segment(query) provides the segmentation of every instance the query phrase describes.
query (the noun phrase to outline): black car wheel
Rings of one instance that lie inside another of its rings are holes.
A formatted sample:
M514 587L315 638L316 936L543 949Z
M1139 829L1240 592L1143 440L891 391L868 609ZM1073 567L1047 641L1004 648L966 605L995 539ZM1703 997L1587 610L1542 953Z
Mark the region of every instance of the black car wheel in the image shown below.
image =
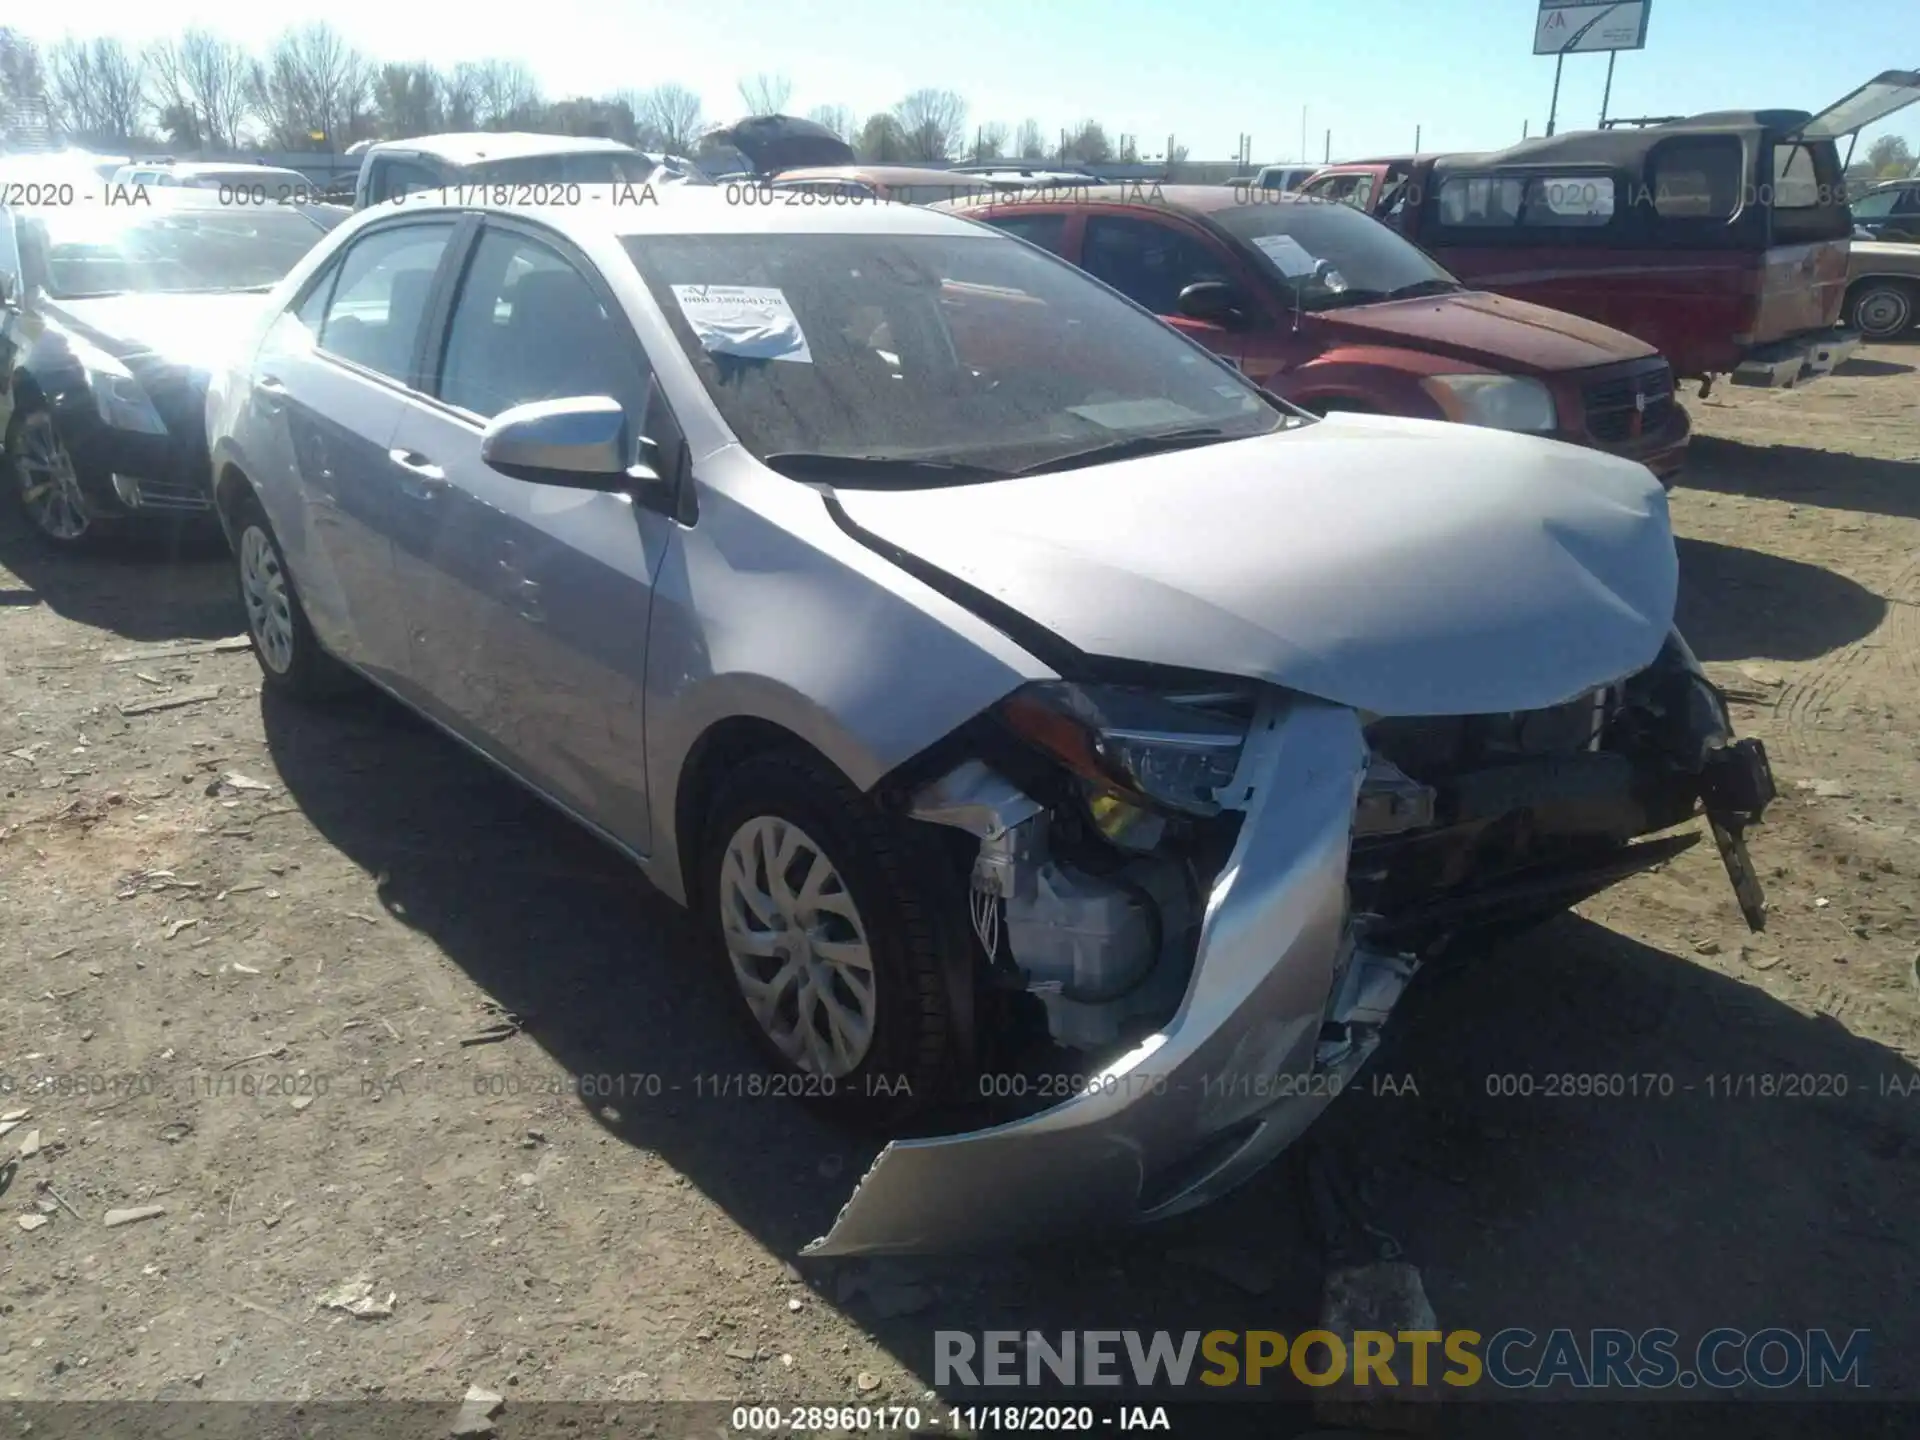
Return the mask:
M941 867L902 820L885 814L836 774L806 756L777 752L749 759L729 774L710 810L700 854L695 901L712 949L740 1003L749 1031L784 1080L775 1092L816 1099L863 1121L892 1126L943 1096L952 1063L945 970L960 934L942 921L964 911L962 892L944 893Z
M21 509L38 534L54 546L75 550L96 539L104 525L82 488L75 463L50 412L37 407L18 414L7 431L6 452Z

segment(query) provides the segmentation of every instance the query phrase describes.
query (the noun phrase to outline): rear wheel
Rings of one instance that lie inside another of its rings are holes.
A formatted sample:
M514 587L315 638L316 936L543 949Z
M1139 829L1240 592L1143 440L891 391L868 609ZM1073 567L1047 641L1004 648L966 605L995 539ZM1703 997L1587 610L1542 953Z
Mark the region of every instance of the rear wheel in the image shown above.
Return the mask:
M6 452L20 505L26 518L43 540L61 549L78 549L95 541L104 527L81 486L75 462L49 411L38 408L19 413L7 431Z
M348 672L322 648L307 618L276 536L258 499L250 495L240 502L233 516L234 555L240 595L247 618L249 637L267 685L302 700L326 698L348 686Z
M884 814L836 773L803 754L775 753L754 757L731 773L714 802L705 831L697 899L705 927L753 1037L775 1068L789 1078L783 1093L818 1099L865 1120L896 1124L940 1097L951 1076L949 1010L944 978L955 931L941 922L950 901L940 858L899 820Z
M1916 312L1916 286L1897 280L1880 280L1865 282L1850 295L1848 303L1848 323L1868 340L1885 340L1895 338L1912 328Z

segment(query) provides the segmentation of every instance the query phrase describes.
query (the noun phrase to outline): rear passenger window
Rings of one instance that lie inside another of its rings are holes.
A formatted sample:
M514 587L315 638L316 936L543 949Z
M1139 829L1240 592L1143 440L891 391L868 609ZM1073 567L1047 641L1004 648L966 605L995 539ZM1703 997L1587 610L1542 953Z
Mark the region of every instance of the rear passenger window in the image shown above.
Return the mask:
M1657 148L1652 160L1653 205L1658 217L1673 219L1728 219L1739 209L1744 185L1745 160L1742 145L1737 139L1730 137L1670 142Z
M1513 225L1519 216L1525 183L1518 178L1473 176L1447 178L1439 189L1440 220L1443 225L1467 227L1501 227Z
M1614 215L1615 185L1612 176L1571 174L1535 176L1455 176L1443 181L1439 191L1440 220L1443 225L1479 228L1506 228L1522 224L1531 227L1594 227L1607 225Z
M610 311L588 279L557 251L539 241L507 230L489 229L476 249L452 317L438 390L441 400L484 418L532 401L605 395L621 402L633 423L633 434L644 433L647 373L623 316Z
M379 230L355 242L346 253L319 324L317 342L323 350L404 383L410 383L412 357L437 267L454 229L453 221L420 223Z
M1066 217L1060 213L1003 215L990 218L985 222L998 229L1058 254L1063 253Z

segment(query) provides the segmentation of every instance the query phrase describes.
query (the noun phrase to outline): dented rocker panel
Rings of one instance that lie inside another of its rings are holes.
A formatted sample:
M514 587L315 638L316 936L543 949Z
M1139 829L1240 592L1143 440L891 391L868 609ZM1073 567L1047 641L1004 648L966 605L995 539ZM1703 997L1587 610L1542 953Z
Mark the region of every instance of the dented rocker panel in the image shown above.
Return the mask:
M1191 979L1173 1020L1091 1081L1086 1093L1024 1120L962 1135L889 1144L826 1234L807 1248L812 1255L898 1254L986 1248L1056 1232L1153 1218L1208 1201L1260 1168L1322 1111L1339 1084L1274 1084L1275 1077L1325 1076L1316 1052L1343 963L1352 955L1345 873L1355 806L1368 755L1358 716L1345 706L1275 698L1256 721L1241 768L1253 791L1234 851L1209 894ZM1183 1165L1225 1140L1226 1149L1195 1174L1181 1175ZM1365 1044L1349 1047L1335 1063L1348 1070L1365 1060Z

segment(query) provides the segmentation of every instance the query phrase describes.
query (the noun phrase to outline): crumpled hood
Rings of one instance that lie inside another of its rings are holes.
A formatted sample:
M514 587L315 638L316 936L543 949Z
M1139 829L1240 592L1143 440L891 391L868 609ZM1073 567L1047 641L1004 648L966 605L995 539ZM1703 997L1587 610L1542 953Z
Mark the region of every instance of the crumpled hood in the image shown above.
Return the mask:
M1488 714L1548 707L1642 669L1656 657L1673 620L1678 570L1664 492L1645 467L1578 446L1466 426L1374 416L1344 415L1266 437L1042 476L917 491L839 490L836 497L853 524L1009 606L1087 654L1255 678L1378 715Z
M1421 350L1481 362L1497 370L1546 373L1582 369L1648 357L1656 354L1655 347L1633 336L1587 319L1501 295L1471 289L1460 293L1317 311L1315 318L1348 343L1412 344Z
M262 293L156 293L115 295L95 299L48 301L47 310L60 324L120 359L151 353L188 369L207 371L221 365L236 345L246 342L269 297Z

